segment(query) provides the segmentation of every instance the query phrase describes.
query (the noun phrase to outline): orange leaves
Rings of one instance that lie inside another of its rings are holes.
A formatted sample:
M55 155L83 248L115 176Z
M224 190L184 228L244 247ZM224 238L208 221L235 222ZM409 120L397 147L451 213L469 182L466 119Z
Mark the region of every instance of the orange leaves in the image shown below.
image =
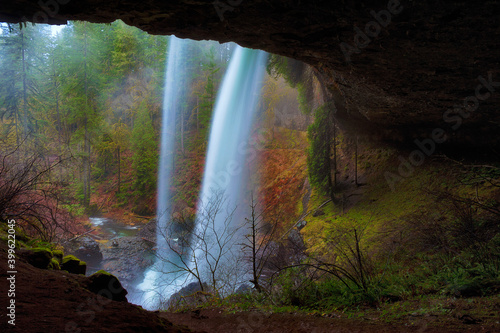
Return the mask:
M295 149L268 149L259 151L260 167L258 171L261 184L259 194L260 203L266 210L264 214L265 219L275 219L279 217L280 226L284 226L296 219L298 214L297 207L303 195L303 191L302 186L306 176L306 160L304 151Z

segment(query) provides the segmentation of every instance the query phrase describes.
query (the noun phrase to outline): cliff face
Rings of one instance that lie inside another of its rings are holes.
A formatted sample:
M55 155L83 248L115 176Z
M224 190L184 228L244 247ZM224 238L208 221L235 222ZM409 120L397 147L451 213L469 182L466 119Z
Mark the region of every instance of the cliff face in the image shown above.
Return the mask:
M13 0L0 3L0 21L15 23L25 21L60 23L70 20L85 20L93 22L109 22L118 19L154 34L173 34L184 38L217 40L221 42L234 41L243 46L260 49L301 60L313 66L328 90L337 110L337 117L345 127L374 133L383 138L399 141L411 141L416 137L430 137L434 129L439 127L447 131L448 142L480 146L497 144L500 116L497 110L500 100L500 1L489 1L479 5L473 2L450 0L446 1L374 0L370 1L294 0L218 0L214 1L180 0L173 1L153 0L134 1L74 0Z

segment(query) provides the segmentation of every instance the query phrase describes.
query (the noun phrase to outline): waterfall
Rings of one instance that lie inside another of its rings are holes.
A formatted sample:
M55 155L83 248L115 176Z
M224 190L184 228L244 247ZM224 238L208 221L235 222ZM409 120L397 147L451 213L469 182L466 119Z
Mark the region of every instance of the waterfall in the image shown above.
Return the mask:
M227 220L226 210L222 209L213 221L213 228L208 231L205 216L198 210L194 228L187 245L183 247L180 256L177 245L173 245L187 242L179 242L170 220L171 212L171 195L170 191L173 169L175 126L176 111L179 107L179 97L185 87L175 80L185 75L185 56L183 56L183 41L173 37L170 41L167 66L164 100L158 187L157 218L157 258L155 264L146 271L144 281L137 286L141 296L128 298L133 302L151 310L165 307L170 296L189 283L204 281L209 277L205 274L213 264L215 259L220 264L234 265L229 255L230 251L225 251L223 256L217 255L214 248L206 246ZM220 193L227 199L224 203L224 207L237 207L240 203L246 182L246 160L248 156L248 142L259 98L265 66L266 56L265 52L237 47L232 57L217 98L212 120L204 174L198 209L205 206L207 202L214 201L213 193ZM242 209L236 209L231 224L242 218ZM226 244L226 250L230 250L237 242L236 237ZM203 247L195 235L205 235ZM195 271L200 272L198 280L194 275Z
M235 272L234 268L243 266L235 262L239 249L237 245L242 241L237 232L231 240L227 236L244 221L249 204L244 202L244 195L247 189L247 178L248 171L246 167L249 157L249 139L260 95L267 54L265 52L237 47L232 57L217 98L212 120L208 149L197 216L193 242L195 242L192 260L196 266L201 280L214 287L214 272L216 265L224 277L223 284L230 285L236 283L237 276L242 272ZM221 239L225 242L224 249L220 247ZM203 235L204 239L196 239L196 235ZM233 281L227 281L230 275ZM232 212L232 219L227 219ZM227 271L232 268L232 272Z
M188 41L179 39L172 35L169 43L166 69L162 116L162 125L160 155L158 177L157 210L157 224L156 231L157 247L155 264L146 271L144 281L136 287L142 292L132 302L139 304L148 309L156 309L163 300L162 295L172 293L164 288L171 288L170 281L165 281L163 272L171 270L162 258L169 257L169 248L165 237L168 233L167 226L171 213L171 194L170 189L172 181L174 159L175 153L175 131L176 115L179 109L180 98L186 88L178 81L186 76L186 56L184 52Z

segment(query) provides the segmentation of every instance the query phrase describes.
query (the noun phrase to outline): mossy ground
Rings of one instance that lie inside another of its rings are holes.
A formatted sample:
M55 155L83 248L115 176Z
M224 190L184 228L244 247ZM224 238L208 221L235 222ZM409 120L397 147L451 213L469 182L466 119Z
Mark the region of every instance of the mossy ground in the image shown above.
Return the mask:
M370 275L367 290L348 290L332 275L326 275L314 283L315 287L291 293L303 303L297 309L310 309L314 311L341 312L345 315L387 321L424 322L428 325L438 325L442 322L475 321L467 316L492 324L498 324L491 313L498 313L498 293L500 289L499 263L488 253L491 249L498 252L493 234L497 231L493 221L485 239L469 243L460 239L471 228L483 228L493 218L476 203L497 206L500 195L500 188L490 182L481 180L476 171L464 170L463 165L440 157L429 157L424 164L414 168L411 175L398 182L392 191L384 175L386 171L397 173L400 159L393 148L359 148L358 169L361 186L354 185L353 174L354 163L346 145L340 141L339 164L346 164L337 175L340 186L335 192L335 201L322 206L320 214L313 214L317 208L330 199L312 189L306 226L301 230L309 255L341 266L347 262L339 253L338 237L356 229L360 237L359 246L368 268L364 267ZM428 243L433 237L447 244ZM469 309L462 314L459 309ZM466 295L483 296L472 298Z

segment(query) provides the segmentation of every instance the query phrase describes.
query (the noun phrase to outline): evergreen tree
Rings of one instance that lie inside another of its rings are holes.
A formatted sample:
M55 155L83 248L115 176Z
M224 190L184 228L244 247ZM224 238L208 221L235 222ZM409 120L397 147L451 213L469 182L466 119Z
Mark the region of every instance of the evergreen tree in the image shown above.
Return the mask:
M0 40L2 61L0 64L0 110L2 110L2 118L6 120L8 125L3 127L7 138L12 135L12 130L14 130L16 141L18 143L27 137L32 138L36 130L33 114L33 100L34 94L40 96L33 73L35 69L39 43L38 33L41 29L38 27L29 26L22 29L18 27L7 26L2 26L2 34Z
M138 197L145 197L154 194L156 187L156 172L158 159L156 135L155 134L146 101L142 101L137 112L134 127L132 131L133 166L134 174L134 178L133 189Z

